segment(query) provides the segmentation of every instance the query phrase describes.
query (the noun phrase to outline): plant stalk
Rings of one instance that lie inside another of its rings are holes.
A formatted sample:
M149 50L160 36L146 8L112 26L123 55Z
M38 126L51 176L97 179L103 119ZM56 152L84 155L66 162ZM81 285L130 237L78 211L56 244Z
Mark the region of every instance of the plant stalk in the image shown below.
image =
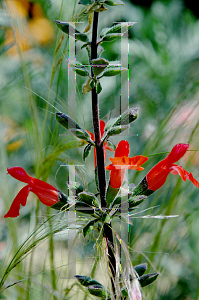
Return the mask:
M106 184L105 169L104 154L103 143L101 139L100 128L99 112L98 95L95 86L92 90L92 106L93 124L95 140L96 149L97 163L97 169L99 189L100 192L101 206L103 208L107 207L106 202ZM114 281L116 274L116 264L113 237L112 231L111 224L106 224L105 222L104 227L104 237L107 239L109 265L111 272L111 280L113 292L115 295L115 286ZM91 60L97 58L97 39L98 21L99 13L94 11L93 26L92 36L91 49ZM91 68L91 74L93 77L93 68Z

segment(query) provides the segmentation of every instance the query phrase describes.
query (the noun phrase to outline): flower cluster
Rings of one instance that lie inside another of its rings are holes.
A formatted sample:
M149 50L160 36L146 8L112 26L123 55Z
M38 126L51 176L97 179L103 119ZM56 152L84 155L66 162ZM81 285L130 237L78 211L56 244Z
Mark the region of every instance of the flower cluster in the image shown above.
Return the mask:
M59 209L68 203L67 197L53 186L41 180L29 176L23 168L19 167L7 168L9 174L16 179L27 184L26 186L21 189L15 198L8 212L4 217L15 217L19 216L20 205L25 206L27 201L27 198L30 192L34 193L42 203L55 209ZM134 194L143 194L149 195L161 187L165 182L169 174L178 175L185 181L188 179L199 189L199 182L193 177L192 173L187 172L183 167L175 164L178 160L184 156L188 149L189 144L176 144L167 157L154 166L135 189ZM115 189L116 193L111 195L115 195L123 182L126 168L140 171L144 169L141 165L145 163L148 159L147 157L140 155L133 157L128 157L129 153L129 143L125 140L121 140L117 146L115 152L115 157L110 159L112 163L105 168L111 171L110 178L109 188ZM101 121L102 126L100 130L102 135L104 130L103 121ZM105 150L109 148L104 144ZM95 154L95 164L96 162L96 152Z

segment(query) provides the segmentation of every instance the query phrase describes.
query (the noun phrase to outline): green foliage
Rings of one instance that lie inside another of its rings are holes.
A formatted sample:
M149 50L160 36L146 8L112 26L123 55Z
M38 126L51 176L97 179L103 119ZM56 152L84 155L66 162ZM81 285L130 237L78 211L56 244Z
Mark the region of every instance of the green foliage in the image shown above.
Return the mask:
M121 34L122 32L122 34L126 32L135 24L137 23L135 22L125 22L123 23L119 23L109 28L103 28L101 32L100 31L100 36L101 38L108 34L117 34L115 33Z
M97 219L93 220L92 220L87 223L85 227L84 225L83 232L83 236L85 237L90 233L93 228L94 224L99 220ZM84 285L83 283L82 285Z
M120 134L124 131L129 128L129 125L121 125L112 127L108 130L107 130L106 134L106 138L108 138L112 136Z
M85 5L89 5L93 4L93 0L81 0L77 3L80 4Z
M100 58L96 58L98 59L94 59L90 62L92 63L93 71L94 75L97 76L102 73L105 68L106 70L106 68L109 64L109 63L106 59Z
M76 275L75 277L77 278L81 285L85 286L86 287L90 286L91 285L95 285L102 286L98 281L94 280L94 279L87 276Z
M113 142L112 143L109 139L107 142L107 143L110 148L114 151L115 151L116 147Z
M123 125L127 125L131 123L137 119L138 115L138 109L136 108L134 109L129 109L122 113L119 117L111 119L107 122L105 127L105 131L109 131L110 129L115 127L116 126Z
M122 34L120 33L110 33L112 34L107 34L102 37L99 42L99 43L106 42L111 42L122 36Z
M88 156L90 153L92 146L91 148L91 144L89 144L85 146L83 154L83 160L85 161Z
M144 275L139 278L140 285L143 287L145 287L154 282L157 278L159 274L158 273L154 273L152 274L148 274Z
M107 291L103 286L99 285L90 285L89 287L88 285L88 290L91 295L93 295L102 299L106 299L108 300L112 299L110 297L110 292Z
M98 95L102 90L102 87L99 81L97 81L96 86L96 91Z
M103 2L107 5L111 6L124 5L124 4L125 3L120 0L106 0Z
M85 68L77 67L72 69L79 75L84 77L85 76L89 76L89 73Z
M76 209L77 211L82 213L85 214L94 215L95 211L95 208L90 205L87 204L83 202L77 201L76 202Z
M123 72L128 70L127 69L122 67L116 67L114 68L110 68L104 71L103 73L103 77L109 77L119 75Z
M72 25L68 22L66 22L55 20L56 25L65 33L74 37L74 38L83 42L88 42L89 40L88 35L84 33L82 33L78 30L77 29L76 27Z
M88 204L97 207L95 208L99 208L99 206L98 200L95 196L94 194L87 192L82 192L78 194L78 198L82 199L80 200Z
M90 143L93 144L93 142L90 137L89 133L86 131L81 127L79 125L77 122L67 115L63 113L56 113L56 119L60 125L61 125L72 132L74 135L80 139L85 140Z
M82 86L82 94L85 94L91 91L92 90L92 86L91 88L93 81L91 78L89 78L86 83Z
M137 273L140 277L141 276L144 274L148 267L147 263L143 263L143 264L136 265L134 268L134 269Z

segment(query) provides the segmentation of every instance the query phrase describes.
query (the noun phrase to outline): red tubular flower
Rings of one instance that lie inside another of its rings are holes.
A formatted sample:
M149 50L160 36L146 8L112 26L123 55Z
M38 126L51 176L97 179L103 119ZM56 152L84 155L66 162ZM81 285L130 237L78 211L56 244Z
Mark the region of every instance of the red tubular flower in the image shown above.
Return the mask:
M128 157L129 153L129 143L125 140L121 140L123 141L120 141L115 151L115 157L110 159L112 163L106 167L107 170L111 170L110 177L110 186L114 188L120 188L124 178L125 173L125 169L132 169L137 170L139 171L144 169L141 165L146 162L148 158L141 155L130 158Z
M199 182L193 177L192 173L189 173L180 166L178 166L174 163L176 162L182 157L183 157L187 150L188 150L189 144L178 144L173 147L173 148L167 157L154 166L149 172L146 177L147 182L149 191L150 190L155 191L161 187L165 182L170 172L174 175L175 175L179 174L181 178L185 181L186 181L186 179L190 180L195 186L199 188Z
M28 184L19 191L6 215L5 214L4 218L10 217L14 217L12 218L19 216L20 204L25 207L27 200L27 198L29 194L29 192L33 192L39 199L42 203L48 206L54 206L54 208L60 208L60 205L56 205L62 202L62 206L64 205L63 201L64 197L66 199L63 194L54 187L51 185L45 182L38 179L32 177L27 174L23 168L19 167L13 167L7 169L8 172L11 176L20 181Z
M100 120L100 132L101 138L103 137L105 130L105 122L102 120ZM113 152L113 151L108 145L106 141L103 146L104 148L104 161L106 158L106 150L109 150ZM96 150L96 148L94 148L94 152L95 168L97 165ZM92 140L95 141L95 139L94 134L88 131L87 131L90 135Z

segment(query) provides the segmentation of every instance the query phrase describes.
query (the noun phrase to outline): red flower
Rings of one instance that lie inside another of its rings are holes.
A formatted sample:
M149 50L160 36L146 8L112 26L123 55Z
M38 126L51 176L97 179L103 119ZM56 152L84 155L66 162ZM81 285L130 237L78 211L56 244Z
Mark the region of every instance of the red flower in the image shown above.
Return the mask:
M100 132L101 138L103 137L105 130L105 122L102 120L100 120ZM113 152L113 151L108 145L106 141L103 146L104 148L104 162L106 158L106 150L109 150ZM94 152L95 168L97 165L96 150L96 148L94 148ZM95 139L94 134L88 131L87 131L90 135L92 140L95 141Z
M155 191L161 187L165 182L170 172L174 175L175 175L179 174L181 178L185 181L186 181L186 179L190 180L195 186L199 188L199 182L193 177L192 173L189 173L180 166L176 165L175 162L176 162L182 157L183 157L187 150L188 150L189 144L178 144L173 147L173 148L167 157L161 161L150 170L146 177L147 182L149 191L150 190Z
M29 192L33 192L39 199L42 203L48 206L52 206L56 204L62 200L59 195L63 196L63 194L56 189L56 188L49 184L45 182L38 179L32 177L28 175L24 169L20 167L13 167L7 169L8 172L11 176L20 181L28 184L19 191L6 215L4 216L5 218L10 217L14 217L12 218L19 216L20 204L25 207L27 200L27 198L29 194Z
M124 178L125 173L125 169L132 169L140 171L144 169L141 165L146 162L148 158L141 155L130 158L128 157L129 153L129 143L125 140L121 140L123 141L120 141L115 151L115 157L110 159L112 163L106 167L107 170L111 170L110 177L110 183L111 187L116 188L120 188Z

